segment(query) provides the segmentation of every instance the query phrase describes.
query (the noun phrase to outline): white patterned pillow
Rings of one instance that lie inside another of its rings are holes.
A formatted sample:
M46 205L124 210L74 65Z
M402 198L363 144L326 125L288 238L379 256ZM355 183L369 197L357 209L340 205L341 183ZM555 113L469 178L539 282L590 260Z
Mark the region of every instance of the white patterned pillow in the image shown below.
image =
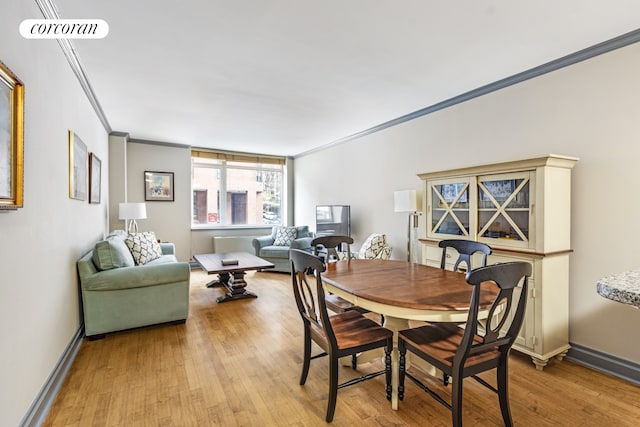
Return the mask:
M295 227L276 227L276 231L275 235L274 244L276 246L290 246L293 241L297 236L297 231Z
M162 251L160 245L157 240L154 232L144 232L140 233L132 233L127 236L125 242L131 253L135 261L136 265L142 265L147 263L162 256Z
M363 244L358 254L358 259L373 259L377 258L378 254L385 248L386 244L386 234L371 234L366 240Z

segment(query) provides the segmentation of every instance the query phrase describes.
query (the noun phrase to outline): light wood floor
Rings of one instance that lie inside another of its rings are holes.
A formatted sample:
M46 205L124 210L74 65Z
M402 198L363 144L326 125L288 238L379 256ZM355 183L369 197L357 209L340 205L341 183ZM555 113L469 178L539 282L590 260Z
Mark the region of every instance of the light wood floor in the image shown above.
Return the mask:
M249 288L258 294L260 298L217 304L215 300L223 291L218 288L207 289L203 286L211 277L196 269L191 276L190 316L185 325L166 325L110 334L103 340L85 341L44 425L57 426L323 426L327 402L328 372L326 359L313 360L306 386L298 385L302 354L302 325L292 297L289 275L261 272L248 274ZM512 414L516 426L637 426L640 419L640 388L566 361L555 361L542 372L536 370L527 358L512 351L510 370L510 395ZM384 392L382 377L339 390L333 426L450 426L450 412L408 381L404 400L397 411L392 410ZM502 422L496 396L472 380L466 380L464 391L464 426L501 426ZM340 373L340 381L355 376L350 367L343 367ZM381 369L376 362L358 367L365 371ZM484 378L495 384L494 376L484 374ZM433 381L434 388L443 389L437 381Z

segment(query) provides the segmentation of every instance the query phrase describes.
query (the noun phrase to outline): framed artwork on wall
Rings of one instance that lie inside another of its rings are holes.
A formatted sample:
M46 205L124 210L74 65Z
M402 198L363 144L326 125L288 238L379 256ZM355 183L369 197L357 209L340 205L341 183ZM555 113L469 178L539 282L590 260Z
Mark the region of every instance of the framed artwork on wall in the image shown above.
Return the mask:
M101 201L101 161L94 153L90 153L89 158L89 203L94 204L99 204Z
M88 174L87 170L88 160L87 158L88 154L86 145L71 129L68 133L69 139L69 197L73 199L81 200L83 201L87 199L87 188Z
M145 197L145 201L174 201L174 172L168 172L144 171Z
M13 210L23 207L24 147L23 133L24 129L24 84L0 61L0 210Z

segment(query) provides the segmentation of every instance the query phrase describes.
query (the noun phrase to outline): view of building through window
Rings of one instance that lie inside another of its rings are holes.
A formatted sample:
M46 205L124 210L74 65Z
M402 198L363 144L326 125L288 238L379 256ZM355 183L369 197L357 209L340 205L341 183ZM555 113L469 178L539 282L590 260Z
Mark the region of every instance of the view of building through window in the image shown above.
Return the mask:
M246 161L230 160L200 156L192 156L192 188L193 194L192 225L248 225L281 224L283 184L283 164L265 163Z

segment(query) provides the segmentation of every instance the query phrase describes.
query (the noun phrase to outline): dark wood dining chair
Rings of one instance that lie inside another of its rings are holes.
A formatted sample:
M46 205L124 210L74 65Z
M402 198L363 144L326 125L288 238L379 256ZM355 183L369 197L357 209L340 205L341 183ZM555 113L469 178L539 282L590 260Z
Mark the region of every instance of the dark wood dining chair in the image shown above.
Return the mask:
M387 399L391 399L391 353L393 346L393 332L383 327L354 310L350 310L329 316L325 300L325 294L320 273L325 270L325 265L320 258L302 250L292 249L290 253L292 281L295 300L304 325L304 356L300 384L305 385L311 360L324 356L329 357L329 391L326 421L331 422L334 415L338 389L351 385L385 374ZM338 382L338 359L377 348L384 348L385 356L385 370L367 374L340 384ZM323 353L311 356L312 340L322 349ZM313 277L315 284L307 282L309 277ZM308 276L307 271L314 271L313 276Z
M471 261L472 255L478 252L483 255L479 266L475 267L482 267L487 265L487 257L492 253L492 249L487 245L483 243L474 241L458 239L446 239L439 242L438 246L442 249L440 268L444 269L446 268L447 260L451 255L449 248L457 250L458 256L452 268L453 271L458 271L462 263L466 264L465 268L459 270L463 272L471 271L473 269ZM445 374L443 374L443 385L448 385L450 378Z
M311 246L315 254L319 256L326 256L325 261L329 261L331 259L339 259L338 253L346 253L346 259L351 259L351 251L350 246L355 241L350 236L342 235L326 235L314 238L311 242Z
M480 266L486 266L487 262L487 256L492 253L492 249L487 245L483 243L474 241L458 239L446 239L439 241L438 246L443 249L442 254L440 268L444 269L446 265L446 261L450 254L449 248L455 249L458 253L458 257L453 267L453 271L457 271L462 263L466 263L466 271L471 271L473 268L471 262L472 255L476 253L482 253L482 260Z
M513 426L508 399L508 360L509 352L523 323L527 298L528 278L531 274L531 264L524 262L510 262L477 268L467 273L466 280L473 287L467 323L463 327L453 324L439 323L398 332L398 345L400 357L398 398L403 400L405 376L409 378L423 390L452 411L452 424L456 427L462 426L462 402L463 378L472 377L486 387L498 394L501 411L505 426ZM415 377L406 371L406 351L423 359L450 377L452 385L450 403ZM489 310L484 331L479 330L478 316L480 311L479 303L482 290L496 285L500 288ZM497 389L476 374L496 368ZM522 280L522 289L518 293L515 288Z
M353 240L350 236L336 235L328 235L314 238L311 242L311 245L314 255L322 257L327 263L334 259L337 260L339 257L338 253L347 252L347 259L351 258L350 244L353 244ZM349 310L357 310L363 313L368 311L362 309L346 300L334 294L326 294L326 301L328 309L336 313L343 312Z

